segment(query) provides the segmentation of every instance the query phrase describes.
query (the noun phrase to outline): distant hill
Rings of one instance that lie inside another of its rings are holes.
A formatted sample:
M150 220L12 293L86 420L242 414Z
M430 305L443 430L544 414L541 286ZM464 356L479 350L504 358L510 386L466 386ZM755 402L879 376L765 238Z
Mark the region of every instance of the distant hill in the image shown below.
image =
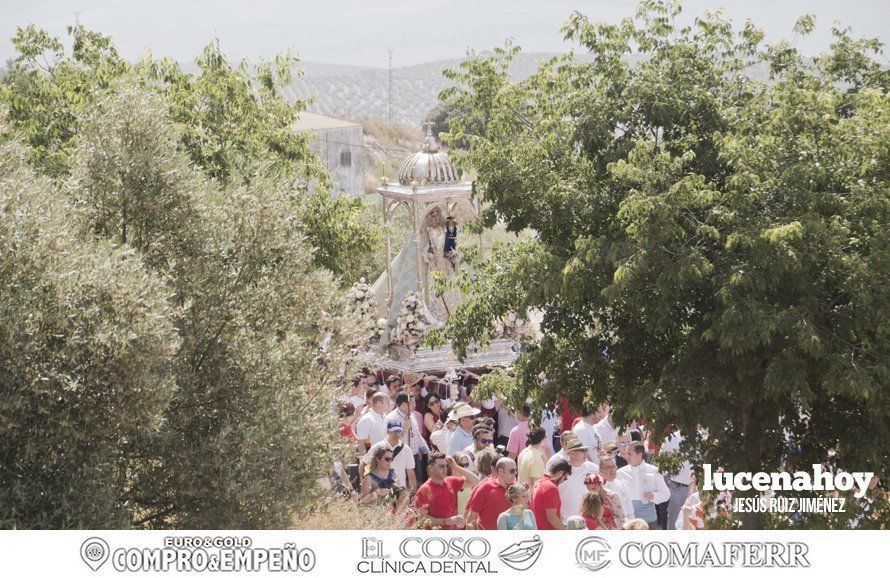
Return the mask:
M351 120L372 119L387 120L388 114L387 94L388 88L388 73L385 69L301 61L298 66L303 70L303 74L284 90L290 98L311 99L309 110L317 113ZM418 127L429 111L439 103L438 94L450 84L441 73L446 69L459 67L460 59L450 59L393 69L393 95L392 110L393 122ZM559 55L558 53L518 53L511 64L510 73L513 80L522 80L535 72L541 63ZM761 80L768 80L768 68L762 64L749 71L752 76ZM591 61L589 53L579 53L574 57L581 62ZM629 57L632 62L640 62L642 58L637 55Z
M350 119L373 118L388 119L388 73L387 69L336 65L304 61L299 63L304 72L303 76L295 80L285 91L291 98L312 99L309 110L321 114ZM418 126L430 110L438 104L438 94L448 86L448 82L442 75L443 70L457 67L461 60L454 59L431 62L412 66L393 68L393 94L392 111L393 121ZM514 80L526 78L534 72L541 62L558 55L557 53L520 53L513 61L510 72Z

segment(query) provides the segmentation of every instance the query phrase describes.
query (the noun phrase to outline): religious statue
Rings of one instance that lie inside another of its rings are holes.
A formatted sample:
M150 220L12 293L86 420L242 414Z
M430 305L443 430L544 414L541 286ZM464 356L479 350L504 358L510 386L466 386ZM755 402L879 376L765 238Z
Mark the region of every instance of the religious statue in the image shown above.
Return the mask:
M457 249L457 234L458 234L456 221L454 217L449 215L446 220L445 235L444 256L449 262L453 270L456 271L459 261L460 255Z
M450 263L445 256L446 248L446 230L442 220L442 210L438 207L434 207L425 218L423 231L426 241L426 245L422 254L422 258L427 264L430 272L435 271L446 273L451 271Z
M423 232L423 239L424 245L422 257L427 266L427 275L434 272L443 273L447 279L456 275L459 256L456 245L457 239L457 226L454 217L443 220L443 210L437 206L430 211L424 221ZM438 298L430 294L429 299L429 308L436 319L443 320L449 315L460 299L459 292L450 288L443 296Z

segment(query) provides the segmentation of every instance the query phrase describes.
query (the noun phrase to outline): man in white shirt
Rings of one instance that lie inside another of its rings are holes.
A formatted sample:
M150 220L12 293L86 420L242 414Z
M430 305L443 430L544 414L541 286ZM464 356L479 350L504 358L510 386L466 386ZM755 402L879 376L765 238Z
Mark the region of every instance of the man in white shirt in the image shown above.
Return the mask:
M660 529L657 518L656 505L667 501L671 496L663 477L655 466L644 462L645 447L642 442L634 442L628 446L627 455L629 464L618 470L617 479L623 482L627 488L632 504L634 517L640 518L646 521L652 530Z
M355 409L351 422L354 423L361 415L362 409L366 402L366 394L370 385L374 379L373 375L363 372L354 382L349 396L340 397L340 401L352 403Z
M672 476L666 476L666 481L670 494L668 506L668 514L667 529L675 529L676 521L689 494L689 485L691 484L693 472L690 462L684 460L678 473ZM683 438L679 430L668 436L662 445L660 451L669 453L679 451Z
M473 439L473 443L461 450L468 455L471 460L467 469L477 474L475 463L475 459L477 454L486 448L492 447L494 440L494 435L493 431L487 423L481 421L475 424L472 430Z
M378 447L383 446L393 451L394 456L390 467L394 470L397 483L408 488L412 494L417 488L414 457L408 446L400 439L403 431L402 423L397 420L390 420L387 424L387 438L371 446L369 450L361 459L363 465L370 466L371 459Z
M617 479L618 468L615 459L610 454L601 458L600 466L600 474L606 480L604 487L617 495L621 504L624 518L627 520L633 518L633 504L630 498L626 485L621 481Z
M397 421L403 426L402 437L402 441L406 443L410 449L413 455L417 458L419 454L428 452L428 448L424 439L420 434L420 430L411 410L411 397L408 392L402 391L397 394L395 398L396 407L390 413L386 415L386 422Z
M408 447L412 453L417 470L415 474L422 481L421 463L421 455L430 452L425 439L421 436L419 424L414 416L413 408L415 401L412 395L406 391L399 391L394 400L395 408L386 415L387 422L395 420L402 424L403 430L401 439Z
M585 417L576 424L572 430L581 442L589 448L588 453L588 459L595 464L599 464L599 453L602 447L603 442L596 430L595 426L603 417L604 411L600 408L588 408Z
M563 448L568 458L568 462L572 467L572 472L564 482L559 485L558 489L561 502L561 508L560 515L564 520L570 516L580 516L581 505L584 497L588 492L584 482L588 474L595 474L600 472L598 466L587 460L589 448L583 445L579 439L570 439Z
M566 453L565 446L571 439L577 439L577 436L570 430L565 430L560 436L560 450L552 455L547 461L545 465L545 471L549 472L551 467L558 461L564 461L568 462L568 456Z
M357 422L354 430L357 441L359 455L364 455L371 446L383 440L386 436L386 424L385 413L389 405L389 397L386 393L378 392L371 397L371 407Z
M599 436L602 443L605 444L611 441L617 441L619 431L618 428L614 427L611 422L611 408L608 406L603 406L604 417L594 425L594 429Z
M452 456L473 443L472 429L475 423L475 416L479 414L479 410L464 402L459 402L454 405L452 410L449 414L449 418L455 418L458 423L458 427L452 434L448 442L447 455Z

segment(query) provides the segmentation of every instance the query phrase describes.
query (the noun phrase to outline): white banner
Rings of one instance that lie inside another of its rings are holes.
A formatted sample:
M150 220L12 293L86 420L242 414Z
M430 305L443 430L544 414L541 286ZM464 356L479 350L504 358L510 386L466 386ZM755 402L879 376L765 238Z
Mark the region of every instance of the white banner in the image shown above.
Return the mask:
M769 532L719 531L680 532L622 531L600 532L579 531L541 532L499 531L495 532L297 531L173 532L148 531L11 531L0 534L0 568L4 577L88 577L193 575L198 576L309 576L336 577L357 576L465 575L530 576L545 572L566 576L619 576L628 569L651 572L658 576L709 576L726 571L735 576L778 576L879 574L890 533L877 531L791 531Z

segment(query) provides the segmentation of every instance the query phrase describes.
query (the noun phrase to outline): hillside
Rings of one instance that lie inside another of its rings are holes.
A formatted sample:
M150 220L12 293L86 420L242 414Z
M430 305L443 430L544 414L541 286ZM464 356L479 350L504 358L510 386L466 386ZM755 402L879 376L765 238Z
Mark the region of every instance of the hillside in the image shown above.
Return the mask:
M310 110L322 114L350 119L369 118L388 119L388 70L378 68L345 66L311 62L300 62L304 74L290 85L285 92L292 98L311 99ZM417 126L438 102L438 95L449 84L442 74L445 69L458 67L460 60L450 59L393 69L393 94L392 111L393 121ZM555 53L519 53L511 66L511 75L515 80L525 78L534 72L540 63L556 55Z

